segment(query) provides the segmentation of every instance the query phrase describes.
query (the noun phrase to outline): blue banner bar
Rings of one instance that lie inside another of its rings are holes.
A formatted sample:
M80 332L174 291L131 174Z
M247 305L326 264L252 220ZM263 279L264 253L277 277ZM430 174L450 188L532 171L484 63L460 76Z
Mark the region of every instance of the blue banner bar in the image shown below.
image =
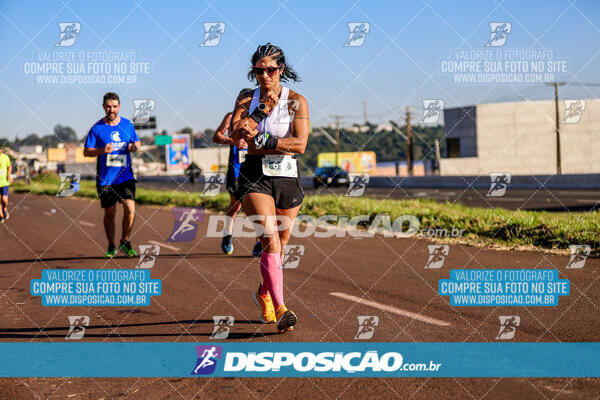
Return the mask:
M600 377L600 343L379 343L375 342L317 343L237 343L216 341L211 343L96 343L0 343L1 358L0 377L207 377L469 377Z

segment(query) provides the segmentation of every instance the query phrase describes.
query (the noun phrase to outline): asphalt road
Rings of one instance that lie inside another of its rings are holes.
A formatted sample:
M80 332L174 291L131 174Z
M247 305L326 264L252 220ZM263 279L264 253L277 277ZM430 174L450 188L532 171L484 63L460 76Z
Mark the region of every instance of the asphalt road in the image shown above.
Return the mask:
M163 295L153 298L150 307L42 307L40 298L29 296L29 280L41 277L42 268L133 268L139 260L124 258L109 260L102 258L106 245L101 224L102 216L98 202L87 199L11 194L11 219L0 227L0 309L2 317L0 341L65 342L69 315L88 315L91 321L82 341L122 341L207 342L214 327L212 315L232 315L236 320L227 340L254 342L357 342L358 316L374 315L379 317L379 324L370 340L400 342L494 342L499 329L499 315L520 315L521 323L514 340L523 342L598 341L600 329L598 270L600 259L588 259L583 269L564 269L570 256L533 251L501 251L452 243L443 269L424 269L428 256L428 240L376 237L357 240L351 236L327 238L292 238L291 244L302 244L306 249L297 268L285 270L285 303L298 314L299 321L295 331L283 335L275 334L275 326L259 324L258 313L251 297L260 279L259 262L249 256L254 242L252 238L234 239L235 250L231 257L220 252L220 238L206 238L208 213L192 242L165 242L173 227L173 214L170 208L138 206L132 244L161 244L161 252L152 270L152 277L163 280ZM484 398L488 399L589 398L600 396L600 380L583 378L408 379L342 378L329 379L271 378L258 379L242 378L132 378L128 379L20 378L0 380L0 398L140 398L256 398L365 398ZM437 281L448 276L450 268L559 268L561 277L571 280L571 295L561 298L558 307L451 307L448 298L437 295ZM368 305L364 302L376 302L379 306Z
M498 197L486 196L487 191L479 189L448 189L426 188L422 189L406 188L379 188L367 187L363 195L374 198L399 199L424 198L442 202L460 203L464 205L476 207L533 210L560 211L588 211L600 209L600 191L590 190L531 190L509 189L504 196ZM181 184L173 182L142 182L137 183L139 187L167 190L183 190L191 192L199 192L203 190L203 184ZM342 195L346 192L346 188L325 187L317 189L311 187L303 189L307 195L324 194L333 194Z

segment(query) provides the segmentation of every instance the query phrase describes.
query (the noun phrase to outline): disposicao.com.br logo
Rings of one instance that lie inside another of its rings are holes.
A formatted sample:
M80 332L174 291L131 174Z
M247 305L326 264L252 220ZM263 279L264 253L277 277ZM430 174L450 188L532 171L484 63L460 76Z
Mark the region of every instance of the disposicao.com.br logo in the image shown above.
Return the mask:
M246 373L269 373L270 377L274 374L283 376L296 376L317 374L321 375L342 376L355 373L397 373L418 371L423 372L439 372L442 364L432 361L420 363L405 363L402 354L395 352L382 352L375 350L362 351L338 352L329 351L317 352L306 351L297 353L287 352L237 352L231 351L225 353L222 374L227 375L234 373L241 374Z

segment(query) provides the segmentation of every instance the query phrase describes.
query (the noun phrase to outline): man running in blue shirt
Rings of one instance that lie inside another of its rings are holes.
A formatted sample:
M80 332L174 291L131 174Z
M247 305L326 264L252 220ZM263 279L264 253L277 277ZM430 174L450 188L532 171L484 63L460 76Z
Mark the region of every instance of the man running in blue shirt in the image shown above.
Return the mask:
M117 202L122 203L124 212L122 227L122 236L120 242L120 249L130 257L136 257L136 253L129 242L129 238L133 225L135 213L135 181L131 165L131 158L129 153L137 151L141 144L133 125L130 121L119 116L120 103L119 96L115 93L108 92L104 95L103 105L106 115L92 126L86 138L84 153L85 157L97 157L97 176L96 181L98 194L104 213L104 227L109 244L106 254L106 258L112 258L116 256L115 237L115 220L117 209Z

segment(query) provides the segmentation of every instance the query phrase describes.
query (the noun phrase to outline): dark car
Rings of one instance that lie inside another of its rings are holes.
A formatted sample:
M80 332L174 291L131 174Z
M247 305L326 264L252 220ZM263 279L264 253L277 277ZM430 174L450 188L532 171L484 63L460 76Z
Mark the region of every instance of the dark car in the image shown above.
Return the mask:
M348 173L339 167L320 167L315 170L313 181L314 187L317 188L321 186L333 186L335 187L344 185L348 187L349 183Z

